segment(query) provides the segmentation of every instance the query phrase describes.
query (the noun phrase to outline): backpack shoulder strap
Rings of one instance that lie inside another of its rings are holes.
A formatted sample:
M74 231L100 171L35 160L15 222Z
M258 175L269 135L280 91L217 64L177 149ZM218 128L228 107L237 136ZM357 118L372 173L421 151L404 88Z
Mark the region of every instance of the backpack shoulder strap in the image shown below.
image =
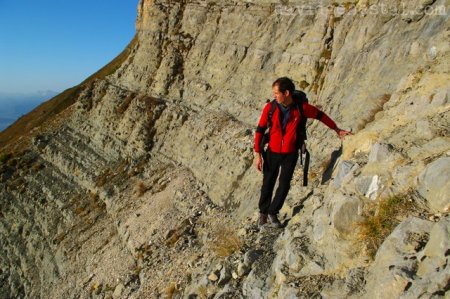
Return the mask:
M271 128L272 126L272 119L276 106L276 101L275 99L271 101L271 110L269 111L268 118L268 128Z
M293 98L296 104L302 118L304 119L303 103L308 103L308 100L305 93L299 90L295 90L293 94Z
M297 103L297 107L299 111L300 115L302 119L306 119L305 118L303 107L303 103L304 102L300 101L298 102Z
M296 105L300 115L300 121L297 127L297 133L299 137L297 147L301 148L304 142L307 138L306 129L306 125L307 119L305 116L303 106L304 103L308 103L308 101L307 97L305 93L299 90L295 90L293 94L293 99Z

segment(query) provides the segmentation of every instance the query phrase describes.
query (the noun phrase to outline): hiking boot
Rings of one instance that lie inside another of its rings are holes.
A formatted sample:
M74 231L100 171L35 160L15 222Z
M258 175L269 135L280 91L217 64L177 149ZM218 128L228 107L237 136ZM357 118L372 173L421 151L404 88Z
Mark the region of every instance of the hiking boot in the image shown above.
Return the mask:
M273 215L271 214L268 215L268 220L270 224L271 227L280 228L282 227L282 225L278 218L276 214Z
M260 213L259 215L258 224L258 228L262 228L266 223L267 225L267 214Z

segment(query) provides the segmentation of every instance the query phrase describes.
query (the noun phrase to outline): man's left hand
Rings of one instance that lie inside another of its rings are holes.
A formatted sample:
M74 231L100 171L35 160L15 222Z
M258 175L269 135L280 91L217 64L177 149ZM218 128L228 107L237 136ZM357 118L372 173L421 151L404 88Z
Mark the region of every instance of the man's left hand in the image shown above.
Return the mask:
M341 140L344 140L345 136L350 135L354 135L351 132L338 128L335 130Z

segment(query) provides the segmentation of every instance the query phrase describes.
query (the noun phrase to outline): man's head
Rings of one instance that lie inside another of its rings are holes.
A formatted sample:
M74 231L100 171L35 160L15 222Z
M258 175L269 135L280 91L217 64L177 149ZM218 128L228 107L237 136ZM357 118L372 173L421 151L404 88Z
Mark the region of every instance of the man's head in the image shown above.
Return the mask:
M292 103L292 95L295 89L295 86L291 79L290 79L286 77L282 77L280 78L279 78L273 82L272 87L273 94L277 102L284 105L288 105Z

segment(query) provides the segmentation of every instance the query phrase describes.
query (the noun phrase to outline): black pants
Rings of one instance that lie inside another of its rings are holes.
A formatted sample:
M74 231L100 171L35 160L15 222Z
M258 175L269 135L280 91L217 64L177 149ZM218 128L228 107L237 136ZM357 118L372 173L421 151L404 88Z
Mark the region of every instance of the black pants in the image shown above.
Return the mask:
M298 152L287 154L280 154L267 151L264 161L263 174L263 183L261 189L261 196L259 202L259 207L260 213L267 214L278 214L284 203L290 188L290 184L297 161L299 156ZM279 184L272 202L272 198L273 190L278 176L279 174Z

